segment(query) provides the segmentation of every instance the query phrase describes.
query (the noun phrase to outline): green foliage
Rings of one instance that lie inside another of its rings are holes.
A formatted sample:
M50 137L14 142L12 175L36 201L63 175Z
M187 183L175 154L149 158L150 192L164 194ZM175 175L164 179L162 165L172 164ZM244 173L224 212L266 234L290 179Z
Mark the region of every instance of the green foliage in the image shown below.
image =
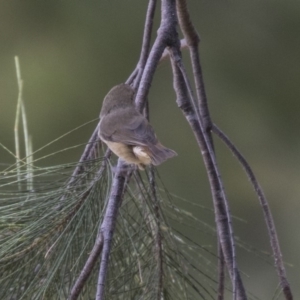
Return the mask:
M33 160L29 169L21 158L21 164L2 167L0 178L0 299L67 299L70 291L82 269L93 247L104 212L109 193L112 175L107 159L100 159L104 156L101 147L97 146L97 158L83 163L71 163L48 167L38 167L43 158ZM175 206L173 196L169 194L161 182L156 189L157 203L153 202L153 192L147 174L133 173L121 206L113 242L113 249L111 253L106 293L107 299L156 299L161 271L163 275L163 293L165 299L185 299L198 297L208 299L214 299L215 289L214 275L215 269L206 255L207 249L191 241L188 236L184 236L177 225L195 229L201 225L193 215ZM98 273L97 263L81 295L81 299L94 299ZM157 249L157 237L161 240L161 253ZM81 169L77 176L72 175L75 167Z
M97 178L97 173L103 161L99 159L86 162L81 165L84 171L70 183L70 176L76 164L67 164L51 167L33 167L31 177L34 183L31 190L27 190L27 169L21 172L15 168L7 168L1 172L0 189L1 193L0 206L1 213L0 222L0 263L1 272L0 287L0 299L51 299L50 295L66 295L78 272L84 263L87 255L93 244L98 228L108 191L110 176L109 172L103 172L101 179ZM17 180L18 175L21 179Z

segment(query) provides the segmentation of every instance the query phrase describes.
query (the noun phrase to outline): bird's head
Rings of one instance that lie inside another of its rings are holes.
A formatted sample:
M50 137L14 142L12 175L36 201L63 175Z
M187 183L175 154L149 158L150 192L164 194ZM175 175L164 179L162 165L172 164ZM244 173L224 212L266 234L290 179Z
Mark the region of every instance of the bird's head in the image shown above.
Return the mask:
M103 102L102 107L100 114L100 118L106 115L112 111L112 110L120 108L126 108L129 106L133 106L134 104L134 96L135 92L133 88L130 85L122 83L112 88L105 97Z

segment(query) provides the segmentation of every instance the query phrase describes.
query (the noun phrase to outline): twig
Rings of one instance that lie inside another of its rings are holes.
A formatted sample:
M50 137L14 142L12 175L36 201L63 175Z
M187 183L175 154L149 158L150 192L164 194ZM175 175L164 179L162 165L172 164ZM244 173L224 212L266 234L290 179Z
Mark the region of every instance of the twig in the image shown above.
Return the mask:
M149 0L146 16L146 19L144 27L143 40L142 42L140 58L135 69L126 81L126 83L132 85L136 91L140 83L140 80L144 70L144 67L148 58L150 47L151 38L153 25L153 20L155 12L156 6L156 0Z
M176 24L176 14L171 15L170 12L172 11L171 7L174 5L174 0L162 0L161 9L161 23L159 28L157 37L149 54L142 77L140 83L135 100L136 106L139 111L142 111L145 103L145 100L148 94L155 71L164 50L171 42L170 39L170 33Z
M139 70L137 66L128 78L125 83L131 85L132 85L139 72Z
M76 300L79 296L82 290L92 271L96 261L98 259L101 252L103 248L103 237L101 232L101 228L99 228L97 237L95 243L91 252L88 257L84 266L71 290L68 300ZM84 201L87 196L91 191L91 187L101 178L103 173L105 170L108 157L111 153L108 149L106 152L105 159L102 163L96 175L94 180L91 184L89 189L81 196L80 200L77 204L78 208L82 205Z
M137 63L138 73L134 81L134 82L133 86L136 91L139 86L142 75L143 74L145 65L147 61L149 55L151 38L153 27L153 20L155 13L156 6L157 0L149 0L148 9L147 9L145 25L144 26L143 40L142 43L141 52L138 64Z
M234 289L236 285L238 299L247 299L244 287L238 270L235 261L235 251L230 213L219 172L217 166L213 150L210 143L203 133L203 128L201 123L189 100L191 95L191 94L187 85L189 83L185 79L185 74L181 64L181 57L178 43L171 48L170 46L172 67L174 76L174 86L177 96L177 103L190 125L194 133L202 154L210 183L215 210L215 215L218 232L218 234L224 255L226 263L232 282ZM181 69L177 66L180 65Z
M70 295L68 299L71 300L76 300L90 275L97 260L98 259L103 247L103 237L100 233L98 235L92 250L78 278L71 291Z
M98 124L84 149L84 150L80 158L76 167L73 172L67 185L66 189L70 188L74 183L80 174L84 172L84 168L83 163L87 161L92 158L97 150L98 143L102 142L99 140L98 135ZM105 156L109 157L111 153L112 152L108 151ZM62 202L64 199L64 195L61 200Z
M96 296L95 300L104 300L105 282L108 270L109 255L110 255L112 239L116 223L116 219L119 207L122 201L125 182L126 182L127 170L126 165L119 159L116 173L114 177L110 194L104 217L102 222L100 231L103 238L103 249L102 251L100 267L98 279Z
M85 148L84 151L79 160L79 164L78 165L75 169L73 173L71 178L75 178L83 171L82 168L82 163L92 158L96 150L98 143L102 143L101 142L98 137L98 126L97 126L94 131ZM71 181L69 184L70 184L73 182Z
M253 186L262 207L268 232L270 237L270 241L273 253L275 264L280 281L281 286L286 299L288 300L292 300L293 298L290 286L287 278L279 242L278 237L276 230L275 225L269 205L267 200L250 166L244 157L238 149L234 145L226 135L213 123L212 130L225 144L239 161L247 175L250 181Z
M198 34L196 30L191 21L189 13L187 7L187 0L177 0L176 5L178 17L179 24L185 38L186 44L189 49L190 56L197 96L198 102L196 109L199 113L200 117L200 122L202 122L203 128L203 133L207 138L210 142L212 148L214 151L214 145L211 133L211 128L212 124L209 111L205 88L199 54L199 43L200 39ZM218 269L219 278L218 285L219 296L220 300L224 297L224 282L225 278L224 267L224 256L222 252L222 247L218 246L219 257L218 264ZM218 245L220 242L218 239ZM232 293L235 294L235 291Z
M199 105L198 108L200 112L201 120L205 132L209 132L212 124L209 111L203 78L202 70L200 62L199 55L198 45L200 40L199 36L192 23L190 19L189 13L187 7L187 0L176 0L177 8L178 20L182 31L189 49L196 89L197 96Z

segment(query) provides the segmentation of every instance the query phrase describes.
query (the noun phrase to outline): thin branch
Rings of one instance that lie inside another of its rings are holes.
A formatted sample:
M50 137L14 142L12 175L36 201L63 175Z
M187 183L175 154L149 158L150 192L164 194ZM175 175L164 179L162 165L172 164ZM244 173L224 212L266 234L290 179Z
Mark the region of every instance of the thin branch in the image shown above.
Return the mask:
M76 300L79 296L86 282L91 274L92 271L97 259L98 259L101 252L103 248L103 236L102 236L100 228L99 229L99 230L95 243L91 252L86 262L77 279L70 293L68 300ZM107 156L106 159L102 162L101 166L97 172L94 181L91 185L91 186L82 196L80 200L77 205L78 206L83 203L84 199L91 190L91 188L94 184L97 181L101 178L104 171L105 170L107 161L106 162ZM110 151L106 151L106 156L110 155Z
M151 38L153 26L153 21L155 13L156 6L157 0L149 0L149 2L146 15L146 19L144 29L143 40L141 50L140 58L138 63L140 68L143 68L145 65L149 54Z
M139 72L139 70L137 66L128 78L125 83L131 85L132 85Z
M153 27L153 22L156 6L156 0L149 0L147 11L146 15L144 28L143 39L141 49L140 58L135 69L126 81L126 83L132 85L136 91L140 83L140 80L144 70L144 67L148 58L150 48L151 38Z
M100 267L98 279L96 296L95 300L104 300L105 282L108 270L109 254L110 256L112 240L115 228L118 210L122 201L124 188L126 180L127 173L127 169L125 164L119 159L116 173L114 177L111 190L110 195L101 227L100 231L103 238L103 249L102 251Z
M188 86L189 84L185 73L181 64L181 57L178 43L170 48L172 66L174 77L174 86L177 96L177 103L190 125L194 133L202 154L210 183L215 210L217 228L220 241L233 286L235 291L235 281L236 283L237 295L238 299L247 299L244 287L238 270L235 261L235 250L233 238L233 233L229 209L221 178L217 166L214 153L210 143L207 138L203 133L203 127L190 101L189 101L192 95Z
M208 106L203 77L202 70L200 62L198 46L200 40L199 36L190 19L189 13L187 7L187 0L176 0L177 8L178 20L182 31L189 49L191 60L197 95L202 125L205 132L209 132L212 124L209 111Z
M76 300L81 292L86 282L90 275L97 260L98 259L103 247L103 236L100 234L98 234L96 241L90 254L78 278L72 289L69 297L68 300Z
M199 43L200 39L198 34L191 20L187 7L187 0L177 0L176 5L178 17L179 24L189 50L194 79L196 89L196 93L198 101L198 106L197 104L196 109L199 113L200 117L200 123L201 121L204 129L203 134L207 136L207 140L209 140L211 144L212 149L214 150L214 145L211 133L211 129L212 123L208 106L208 103L205 88L199 54ZM219 258L218 263L219 273L218 271L219 276L218 287L219 293L218 297L222 300L221 291L224 295L224 282L225 278L224 267L224 256L222 252L222 247L218 246ZM220 242L218 239L218 245ZM235 294L235 291L232 293Z
M84 150L80 158L76 167L73 172L67 185L67 188L71 187L74 183L78 177L78 175L82 174L85 171L83 163L96 156L98 143L102 143L98 137L98 124L84 149ZM105 155L106 159L110 156L111 152L107 151ZM64 200L64 196L63 196L61 200Z
M170 33L176 25L176 14L170 14L174 5L174 0L162 0L161 11L161 23L159 28L157 37L149 54L145 68L142 76L135 100L136 106L139 111L142 111L144 106L146 97L147 97L156 68L159 62L165 48L171 43L170 38Z
M281 286L286 299L288 300L292 300L293 298L290 286L287 278L281 251L277 233L275 225L269 205L267 200L250 166L244 157L238 149L234 145L226 135L213 123L212 130L225 144L239 161L247 175L250 181L253 186L262 207L268 232L270 237L270 241L273 253L275 264L280 281Z
M156 6L157 0L149 0L148 8L147 10L145 23L144 27L144 31L142 44L139 62L138 62L137 66L138 70L138 73L135 79L133 87L137 90L138 86L139 88L140 81L144 71L144 68L148 58L150 49L151 38L153 27L153 21L155 13Z
M71 177L72 178L76 177L78 175L83 171L82 168L82 163L94 157L97 150L97 147L98 143L101 143L100 139L98 137L98 124L94 131L85 148L84 151L79 160L79 164L78 165L75 169ZM72 183L71 181L70 184Z

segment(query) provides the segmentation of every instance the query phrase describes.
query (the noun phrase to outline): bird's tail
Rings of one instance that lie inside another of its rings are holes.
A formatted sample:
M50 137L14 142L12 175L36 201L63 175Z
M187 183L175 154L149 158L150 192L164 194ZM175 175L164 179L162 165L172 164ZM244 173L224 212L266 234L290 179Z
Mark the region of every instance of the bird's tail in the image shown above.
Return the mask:
M155 145L148 146L150 151L149 156L150 154L151 159L151 163L154 165L158 165L165 161L166 160L175 156L177 156L177 153L174 151L163 146L163 145L159 143Z

